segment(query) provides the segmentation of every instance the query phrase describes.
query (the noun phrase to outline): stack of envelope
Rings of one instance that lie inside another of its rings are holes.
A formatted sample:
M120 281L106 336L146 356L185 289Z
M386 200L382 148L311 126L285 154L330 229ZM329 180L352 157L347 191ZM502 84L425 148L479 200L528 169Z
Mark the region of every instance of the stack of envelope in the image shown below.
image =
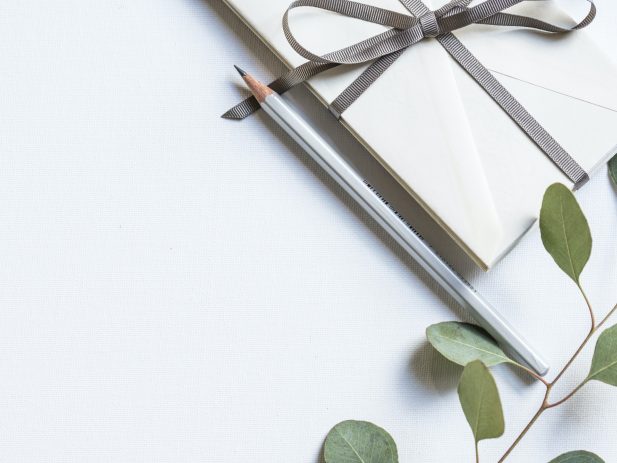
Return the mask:
M409 48L342 116L341 122L448 233L482 269L488 269L510 250L536 220L544 191L551 183L560 182L573 187L571 182L446 52L435 39L427 39ZM564 34L550 34L518 28L473 25L453 33L569 153L590 175L617 150L617 69L609 57L603 54L585 30ZM339 49L381 32L383 27L311 8L302 8L292 12L290 20L295 36L310 50L323 53ZM290 68L305 62L289 45L283 33L280 21L291 0L270 0L266 3L252 0L224 0ZM308 85L322 102L329 103L367 67L342 66L312 78ZM573 24L573 19L560 9L560 2L525 2L507 12L536 16L554 23ZM372 5L408 13L398 0L361 0ZM434 10L445 1L424 1Z

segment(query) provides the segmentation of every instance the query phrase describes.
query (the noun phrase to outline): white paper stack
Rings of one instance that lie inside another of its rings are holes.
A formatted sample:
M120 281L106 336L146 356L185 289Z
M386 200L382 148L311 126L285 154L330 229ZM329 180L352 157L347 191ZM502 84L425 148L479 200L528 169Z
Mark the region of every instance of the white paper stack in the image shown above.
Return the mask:
M536 220L544 190L552 182L572 183L445 51L435 39L427 39L407 50L343 115L341 121L470 256L481 268L488 269L510 250ZM590 175L617 150L617 71L609 57L603 54L584 30L567 34L553 35L524 29L474 25L454 33ZM291 24L297 38L312 51L324 53L344 47L382 31L383 27L311 8L301 8L291 13ZM291 0L224 0L289 67L296 67L305 61L289 45L283 34L281 19ZM337 68L311 79L309 86L324 103L330 103L366 66ZM560 3L528 2L508 11L515 13L540 16L553 22L572 24L572 19L559 10ZM372 5L408 13L398 0L362 0ZM446 2L425 1L429 7L436 8Z

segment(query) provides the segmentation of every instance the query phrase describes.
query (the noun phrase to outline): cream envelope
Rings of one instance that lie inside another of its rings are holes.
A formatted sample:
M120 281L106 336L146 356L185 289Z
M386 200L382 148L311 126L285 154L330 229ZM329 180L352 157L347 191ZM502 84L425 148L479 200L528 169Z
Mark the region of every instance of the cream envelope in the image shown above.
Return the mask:
M518 240L535 221L544 189L553 181L572 184L445 51L437 41L429 39L411 47L343 114L342 122L472 258L477 264L486 269L495 264ZM558 36L526 30L475 25L454 33L577 161L589 173L617 149L617 90L610 84L616 81L617 71L583 31ZM291 14L291 24L295 34L307 48L323 54L383 31L382 27L314 9L305 8ZM267 8L254 0L225 0L288 66L297 66L304 61L287 43L281 28L281 18L290 0L269 0ZM330 103L366 66L336 68L312 79L309 86L322 101ZM554 4L548 9L537 3L519 5L512 12L538 15L564 24L572 20L557 11ZM370 4L406 13L398 0L368 0ZM425 2L434 9L446 2Z

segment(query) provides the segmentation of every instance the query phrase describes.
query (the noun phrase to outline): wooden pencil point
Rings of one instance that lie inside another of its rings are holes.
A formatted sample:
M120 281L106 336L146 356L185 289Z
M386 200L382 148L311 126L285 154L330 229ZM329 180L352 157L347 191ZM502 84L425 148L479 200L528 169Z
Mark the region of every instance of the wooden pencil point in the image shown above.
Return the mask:
M256 99L261 103L265 102L266 97L274 93L274 91L265 85L237 66L234 66L241 76L253 94Z

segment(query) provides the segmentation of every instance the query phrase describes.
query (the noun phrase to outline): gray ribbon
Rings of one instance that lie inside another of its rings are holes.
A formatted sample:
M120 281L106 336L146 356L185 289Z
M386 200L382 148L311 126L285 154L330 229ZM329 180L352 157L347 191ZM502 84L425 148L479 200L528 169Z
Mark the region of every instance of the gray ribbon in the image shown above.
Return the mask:
M279 94L320 73L337 66L373 62L370 66L331 103L329 109L338 118L374 82L395 62L407 48L427 38L436 38L443 47L470 75L575 185L575 189L583 185L589 178L586 172L564 149L525 109L451 32L472 24L530 28L553 33L565 33L584 28L592 22L596 14L596 8L592 0L585 0L591 5L587 16L573 27L561 27L530 17L506 13L502 11L527 0L487 0L472 7L468 6L472 0L454 0L433 12L420 0L398 0L410 11L410 15L348 0L295 0L283 15L283 31L293 49L308 61L268 85ZM312 7L338 13L346 16L389 27L386 31L355 44L320 56L303 47L295 38L289 25L289 12L298 7ZM242 119L259 109L259 103L251 96L221 116L230 119Z

